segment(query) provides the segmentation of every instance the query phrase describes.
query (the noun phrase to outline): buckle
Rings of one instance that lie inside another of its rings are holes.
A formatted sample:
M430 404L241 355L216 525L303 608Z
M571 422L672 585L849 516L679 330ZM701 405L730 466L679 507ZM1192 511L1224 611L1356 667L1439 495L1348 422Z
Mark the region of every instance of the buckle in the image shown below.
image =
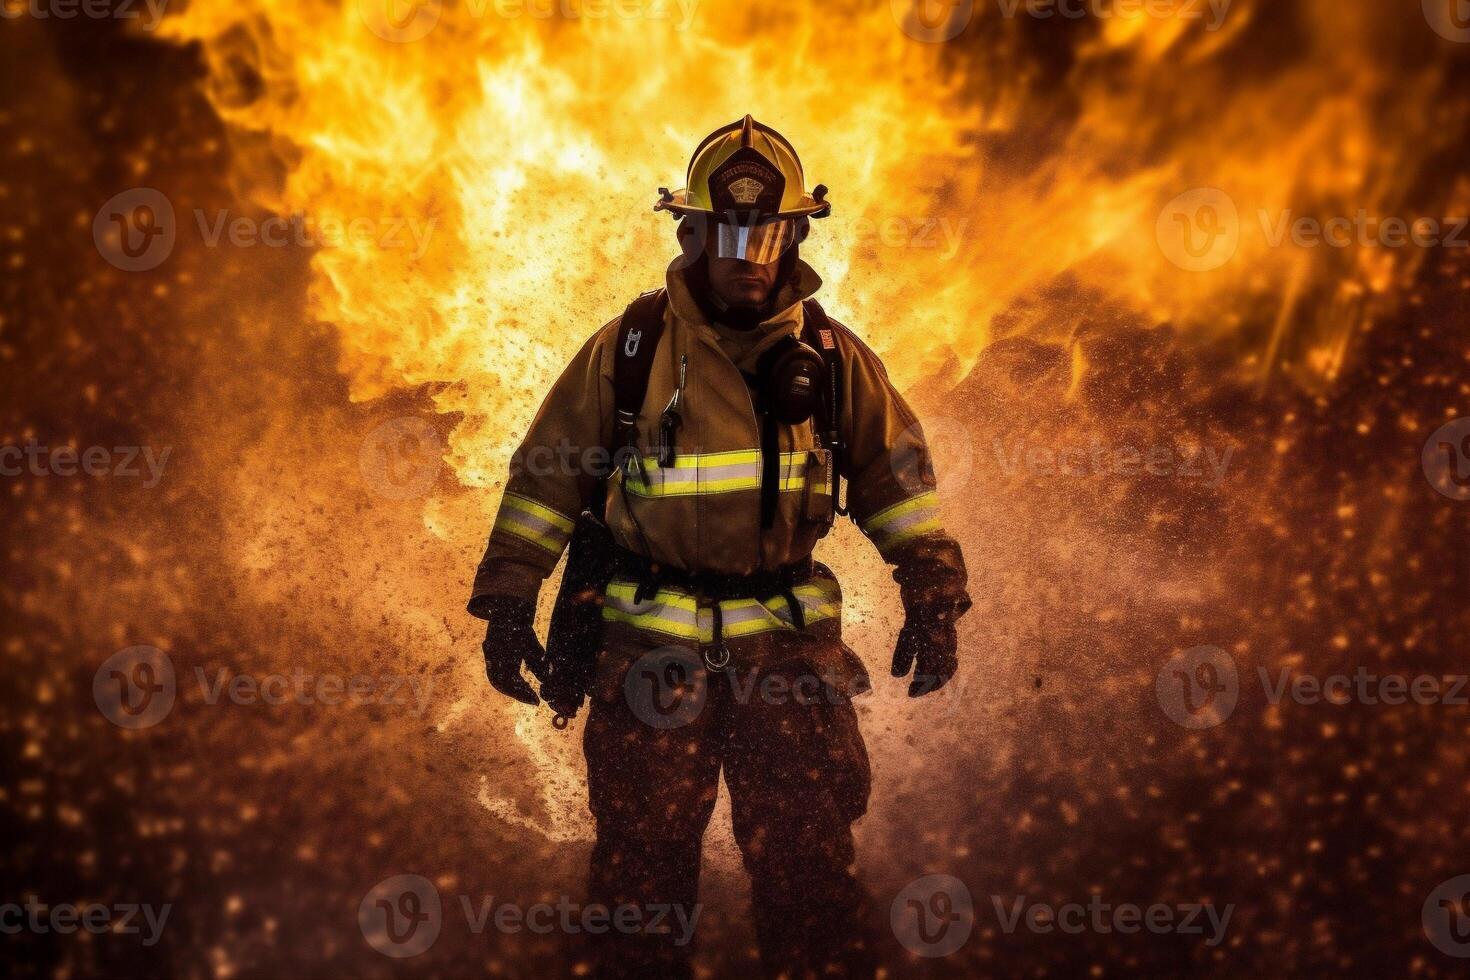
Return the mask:
M722 671L730 664L731 655L727 644L722 641L716 645L705 647L701 653L706 667L713 671Z

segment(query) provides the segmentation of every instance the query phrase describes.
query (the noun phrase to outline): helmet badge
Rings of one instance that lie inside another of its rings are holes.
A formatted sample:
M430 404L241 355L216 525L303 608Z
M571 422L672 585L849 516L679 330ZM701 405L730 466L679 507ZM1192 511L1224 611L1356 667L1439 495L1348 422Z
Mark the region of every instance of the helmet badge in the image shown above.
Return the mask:
M764 188L764 184L750 177L743 177L728 185L729 192L736 203L744 205L750 205L755 204Z

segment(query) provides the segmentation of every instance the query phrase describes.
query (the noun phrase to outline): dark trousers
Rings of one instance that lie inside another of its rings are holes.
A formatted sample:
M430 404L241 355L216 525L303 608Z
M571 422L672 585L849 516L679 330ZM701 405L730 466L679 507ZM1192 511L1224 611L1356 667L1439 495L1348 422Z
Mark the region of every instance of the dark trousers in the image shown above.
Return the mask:
M867 810L870 766L848 695L865 685L859 661L837 640L781 631L742 639L726 671L709 670L694 653L660 648L635 635L610 635L602 656L584 737L590 800L598 834L591 861L589 900L609 907L681 905L689 917L696 912L702 838L713 811L722 767L731 793L734 832L753 885L754 918L763 967L770 976L872 976L876 957L866 923L867 898L852 874L854 848L851 824ZM652 935L613 928L593 942L600 976L689 976L691 944L671 914L671 932Z

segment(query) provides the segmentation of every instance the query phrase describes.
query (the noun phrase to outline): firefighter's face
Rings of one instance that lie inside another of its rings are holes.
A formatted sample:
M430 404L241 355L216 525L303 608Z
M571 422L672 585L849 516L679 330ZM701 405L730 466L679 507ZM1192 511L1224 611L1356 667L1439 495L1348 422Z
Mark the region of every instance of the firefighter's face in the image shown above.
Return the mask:
M723 302L730 306L755 307L765 302L775 283L780 262L779 258L767 264L758 264L741 259L716 257L712 255L709 259L709 277L712 289Z

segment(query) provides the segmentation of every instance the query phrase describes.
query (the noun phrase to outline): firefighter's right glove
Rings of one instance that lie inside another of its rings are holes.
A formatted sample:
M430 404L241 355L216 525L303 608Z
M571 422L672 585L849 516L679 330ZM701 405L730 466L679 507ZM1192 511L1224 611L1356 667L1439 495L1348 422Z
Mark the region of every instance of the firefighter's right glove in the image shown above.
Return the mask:
M539 705L539 699L531 686L522 675L520 669L523 663L539 681L545 682L548 676L546 652L534 633L535 604L530 600L507 596L490 596L485 599L482 606L488 625L486 637L482 644L485 659L487 676L493 688L507 696L532 706Z
M907 609L905 621L898 638L892 665L892 675L897 678L907 677L917 663L917 668L909 686L908 697L915 698L939 689L952 678L958 668L957 653L958 643L956 621L969 606L968 601L961 605L953 602L915 605Z

